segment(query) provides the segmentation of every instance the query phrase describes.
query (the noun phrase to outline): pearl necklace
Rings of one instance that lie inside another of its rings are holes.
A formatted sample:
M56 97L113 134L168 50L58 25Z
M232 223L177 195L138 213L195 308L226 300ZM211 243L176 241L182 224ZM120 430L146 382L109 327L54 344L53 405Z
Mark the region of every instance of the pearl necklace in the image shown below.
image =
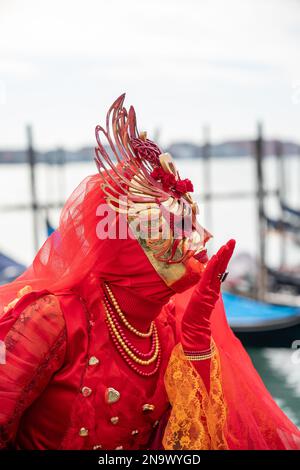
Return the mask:
M140 337L146 338L150 337L153 333L153 330L155 325L153 321L152 321L148 332L147 333L141 332L131 325L121 310L115 297L112 291L108 285L108 284L104 282L104 286L109 297L111 302L116 310L117 313L123 323L131 332Z
M155 322L152 322L148 333L143 333L137 330L130 324L121 310L109 286L105 283L105 287L104 298L102 302L104 309L106 318L105 318L111 337L116 348L122 357L131 368L140 375L148 377L155 374L159 367L161 360L161 352L158 334ZM121 326L118 321L112 306L113 305L118 315L126 326L130 325L130 330L138 336L147 337L152 336L151 350L147 353L143 353L136 348L130 341L122 330ZM148 366L156 362L154 369L150 371L141 370L136 364L140 366Z

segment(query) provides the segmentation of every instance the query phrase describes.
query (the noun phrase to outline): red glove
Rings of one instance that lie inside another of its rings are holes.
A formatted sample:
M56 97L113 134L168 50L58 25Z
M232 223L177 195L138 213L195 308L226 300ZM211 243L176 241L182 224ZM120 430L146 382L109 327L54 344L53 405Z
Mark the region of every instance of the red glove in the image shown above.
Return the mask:
M210 318L220 294L221 284L220 276L225 272L235 246L235 240L229 240L226 245L222 246L217 253L210 259L204 272L190 299L182 319L182 344L185 352L199 352L209 350L211 345L211 329ZM193 361L193 364L201 375L208 390L209 388L210 366L210 360Z

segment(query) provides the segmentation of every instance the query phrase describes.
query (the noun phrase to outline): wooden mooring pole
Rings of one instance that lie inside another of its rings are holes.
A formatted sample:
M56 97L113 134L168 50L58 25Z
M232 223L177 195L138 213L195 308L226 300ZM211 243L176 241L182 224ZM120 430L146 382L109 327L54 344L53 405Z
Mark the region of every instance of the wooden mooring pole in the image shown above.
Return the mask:
M259 258L259 268L257 278L257 298L263 300L265 296L267 285L266 256L266 225L264 205L264 190L263 167L263 157L264 153L263 148L263 137L262 124L258 122L257 129L257 136L255 142L256 175L257 183L257 202L258 224L258 236Z
M206 202L205 207L205 225L209 231L213 232L212 221L212 203L211 198L212 194L211 179L211 152L210 135L210 131L209 126L205 125L207 126L203 126L203 144L202 148L203 166L205 197Z
M275 145L275 155L277 159L277 172L278 188L278 192L279 202L286 203L286 186L285 169L283 147L282 142L276 140ZM280 266L281 268L285 265L286 261L286 232L282 229L280 244ZM284 218L284 212L281 206L281 220L285 219Z
M33 238L35 253L39 248L38 225L38 205L37 200L36 181L35 172L36 158L35 153L33 148L33 144L32 129L30 125L26 125L27 143L27 157L29 166L30 174L30 180L31 202L31 206L33 218Z

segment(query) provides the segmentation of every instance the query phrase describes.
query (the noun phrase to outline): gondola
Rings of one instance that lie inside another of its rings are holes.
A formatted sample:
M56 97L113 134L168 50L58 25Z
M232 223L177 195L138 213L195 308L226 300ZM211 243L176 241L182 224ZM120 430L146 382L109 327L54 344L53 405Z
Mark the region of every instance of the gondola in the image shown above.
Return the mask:
M270 288L273 291L283 288L287 287L296 294L300 294L300 273L273 269L266 266L267 271L269 280ZM283 234L287 234L292 237L293 241L297 244L300 244L300 220L291 220L272 219L264 214L264 218L266 222L267 228L270 230L275 230Z
M265 217L268 229L271 229L276 230L282 232L287 232L295 234L299 234L300 230L300 222L296 223L292 223L292 222L279 219L273 219L265 215Z
M46 215L45 224L46 222L46 228L47 236L53 235L52 234L55 230L55 229L51 223L49 219L48 215Z
M276 347L291 348L293 342L300 338L300 306L291 306L274 304L255 300L228 292L223 292L223 299L229 323L231 327L236 335L246 347Z
M7 256L2 253L0 253L0 284L4 284L12 281L17 277L22 274L25 270L25 266L22 264Z
M298 218L300 218L300 210L299 210L292 208L285 203L281 200L280 203L281 209L289 215Z
M300 294L300 274L296 274L290 273L283 271L279 271L268 267L267 272L269 277L272 290L277 290L283 287L288 287L293 290L296 294Z

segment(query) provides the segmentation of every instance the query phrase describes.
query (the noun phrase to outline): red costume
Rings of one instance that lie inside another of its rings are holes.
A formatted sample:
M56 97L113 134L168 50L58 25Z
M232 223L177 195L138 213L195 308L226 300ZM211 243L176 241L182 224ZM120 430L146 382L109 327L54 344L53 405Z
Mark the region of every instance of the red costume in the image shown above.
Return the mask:
M59 227L44 244L30 268L14 282L0 289L0 309L4 312L0 321L0 338L6 344L6 359L0 365L0 448L33 449L300 449L300 433L274 402L255 370L247 354L228 326L220 296L220 278L225 271L235 244L231 240L207 263L204 246L210 235L196 222L197 208L189 193L193 188L189 180L181 180L169 155L161 153L157 146L136 130L134 110L125 111L123 95L112 106L108 114L106 128L96 127L98 147L95 152L100 174L86 178L71 196L62 212ZM154 217L158 231L155 236L149 235L149 216ZM103 133L116 160L112 160L99 138ZM107 221L106 214L99 209L107 203L115 217ZM116 237L98 237L104 224ZM189 215L190 221L181 238L177 233ZM127 236L119 235L123 217L126 221ZM139 231L135 232L130 222L137 222Z

